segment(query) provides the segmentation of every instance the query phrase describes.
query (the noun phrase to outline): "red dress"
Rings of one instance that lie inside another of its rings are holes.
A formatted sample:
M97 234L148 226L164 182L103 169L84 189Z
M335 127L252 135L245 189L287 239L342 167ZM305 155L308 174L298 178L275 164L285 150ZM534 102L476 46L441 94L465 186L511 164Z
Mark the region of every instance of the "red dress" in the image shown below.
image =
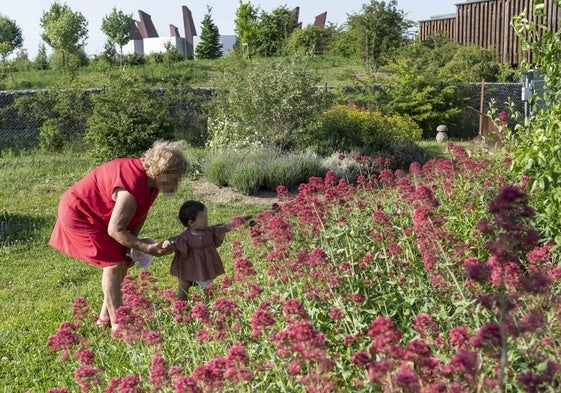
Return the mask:
M58 216L49 243L54 248L70 256L100 267L110 266L125 260L126 248L108 235L108 225L115 203L112 198L113 191L117 188L122 188L130 192L135 199L137 206L136 211L127 227L130 231L145 218L159 191L155 188L148 188L148 177L140 159L136 158L120 158L108 162L95 168L64 193L59 203Z
M228 228L225 224L210 226L201 234L195 234L188 230L183 231L180 235L168 239L175 243L176 250L171 264L170 273L175 276L184 281L195 281L202 282L212 280L225 273L222 261L216 249L223 243Z

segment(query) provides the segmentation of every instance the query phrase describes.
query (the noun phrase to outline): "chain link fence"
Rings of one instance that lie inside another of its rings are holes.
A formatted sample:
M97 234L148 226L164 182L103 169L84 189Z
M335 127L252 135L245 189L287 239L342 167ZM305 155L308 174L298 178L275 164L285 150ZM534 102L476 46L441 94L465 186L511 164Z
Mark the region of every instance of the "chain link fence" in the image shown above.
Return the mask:
M41 133L49 133L48 127L41 127L48 124L48 120L55 119L58 126L62 131L66 144L81 144L88 128L88 120L93 110L93 104L92 97L97 94L102 94L104 89L49 89L51 90L0 91L0 151L7 149L33 149L39 147L41 143ZM211 95L211 91L207 89L196 89L173 88L169 89L158 89L154 92L162 111L169 111L176 125L176 139L183 139L195 146L203 145L206 140L206 132L207 114L205 106Z
M88 121L93 109L92 96L103 93L103 89L52 89L46 90L12 91L0 91L0 151L7 149L31 149L39 147L41 143L41 128L48 119L56 119L58 127L62 130L66 143L81 143L88 127ZM211 96L211 89L170 88L155 90L162 110L168 110L176 125L176 139L182 139L194 146L203 146L207 139L207 112L205 107ZM521 83L485 83L483 100L487 104L492 98L500 109L508 99L514 100L516 109L523 113L524 105L521 99ZM477 134L478 117L466 110L460 126L465 129L472 129ZM474 83L472 87L472 93L468 103L478 109L481 99L481 83ZM321 87L324 97L338 89L345 90L345 87L326 87ZM49 133L46 126L43 132ZM489 110L486 104L484 111ZM454 136L453 129L450 134Z

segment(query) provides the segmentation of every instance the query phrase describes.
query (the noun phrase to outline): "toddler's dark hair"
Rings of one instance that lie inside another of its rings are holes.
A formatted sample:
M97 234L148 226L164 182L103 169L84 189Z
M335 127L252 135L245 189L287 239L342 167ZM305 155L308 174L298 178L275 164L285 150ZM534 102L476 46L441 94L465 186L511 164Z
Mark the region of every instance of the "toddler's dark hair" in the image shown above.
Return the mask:
M188 227L190 221L192 221L196 219L198 213L205 210L205 205L198 201L191 200L187 200L181 205L179 212L179 219L182 224L186 227Z

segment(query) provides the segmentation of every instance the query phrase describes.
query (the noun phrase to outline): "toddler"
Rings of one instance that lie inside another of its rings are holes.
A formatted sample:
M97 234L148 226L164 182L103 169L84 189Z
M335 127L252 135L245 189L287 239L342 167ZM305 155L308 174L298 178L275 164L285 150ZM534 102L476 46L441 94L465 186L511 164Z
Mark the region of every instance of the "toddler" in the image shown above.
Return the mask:
M196 283L202 287L207 304L209 300L208 287L216 277L225 273L222 261L216 249L223 243L226 233L231 230L231 223L226 223L208 226L207 210L204 204L198 201L188 200L179 209L179 219L186 229L180 234L170 238L163 243L163 247L174 251L174 256L171 264L170 273L178 278L178 286L177 299L186 301L189 288ZM245 216L241 218L245 221L251 218L251 216Z

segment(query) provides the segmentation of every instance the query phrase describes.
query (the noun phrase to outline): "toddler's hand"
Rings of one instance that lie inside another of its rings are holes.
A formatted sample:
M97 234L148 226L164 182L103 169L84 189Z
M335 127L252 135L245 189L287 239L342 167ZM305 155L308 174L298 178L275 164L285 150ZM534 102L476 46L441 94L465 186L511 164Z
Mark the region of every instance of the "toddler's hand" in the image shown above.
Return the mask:
M175 242L168 240L170 239L167 239L162 242L161 246L163 249L167 249L173 247L174 243Z

